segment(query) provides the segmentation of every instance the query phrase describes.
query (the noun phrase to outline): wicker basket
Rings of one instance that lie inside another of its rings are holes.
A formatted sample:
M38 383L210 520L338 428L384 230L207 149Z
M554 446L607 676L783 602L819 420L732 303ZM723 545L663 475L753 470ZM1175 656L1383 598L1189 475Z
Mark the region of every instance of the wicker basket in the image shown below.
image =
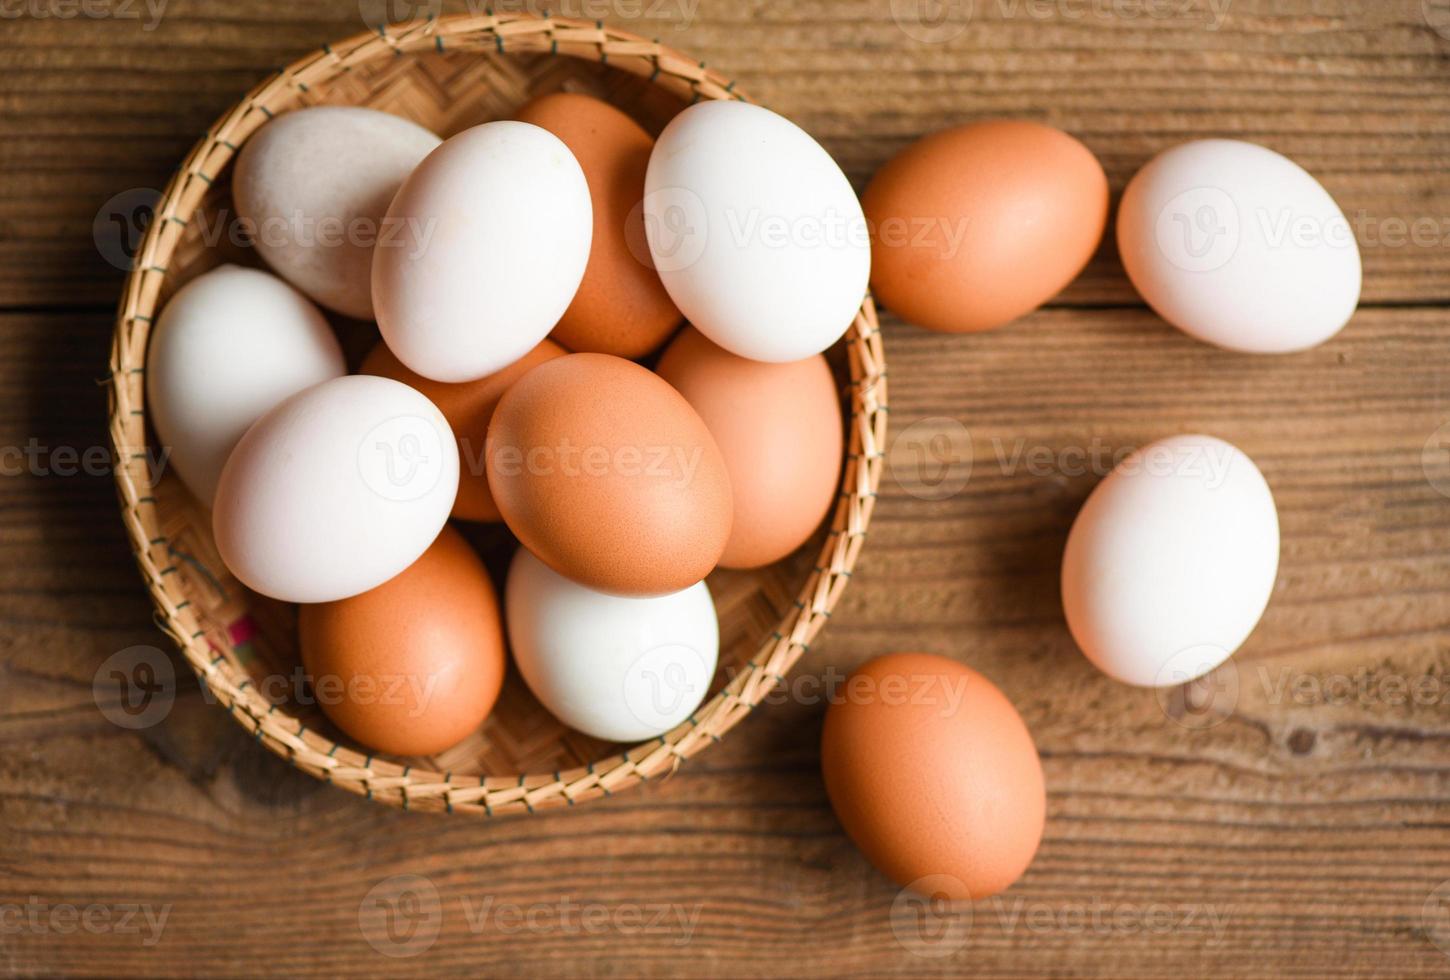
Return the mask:
M265 81L222 116L182 163L157 206L125 288L112 347L110 425L123 520L163 628L172 636L206 688L257 740L304 771L372 799L408 808L495 814L579 803L668 774L683 761L719 739L767 695L806 650L841 596L863 544L883 461L886 415L885 366L875 311L868 296L845 340L851 422L839 502L818 543L776 566L751 573L717 571L709 580L721 620L721 658L711 697L685 722L663 736L625 751L567 729L545 712L512 671L494 713L478 733L436 758L396 760L367 753L341 738L320 712L289 695L299 671L295 649L295 608L249 593L227 574L214 550L208 519L172 476L149 486L143 392L148 333L158 309L179 284L222 261L256 262L244 248L208 240L206 219L229 207L228 163L249 135L279 112L314 104L365 105L408 117L443 135L504 115L532 96L566 87L600 96L622 107L655 133L684 104L702 99L744 99L732 82L668 47L594 23L521 14L455 16L366 33L306 56Z

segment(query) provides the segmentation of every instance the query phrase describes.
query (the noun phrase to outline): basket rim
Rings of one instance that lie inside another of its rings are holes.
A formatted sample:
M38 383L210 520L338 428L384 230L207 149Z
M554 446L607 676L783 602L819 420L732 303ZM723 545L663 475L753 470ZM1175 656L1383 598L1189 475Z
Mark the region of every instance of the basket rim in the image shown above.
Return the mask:
M368 798L402 807L493 815L572 805L673 773L683 761L719 739L781 682L824 626L850 578L865 539L884 465L887 416L886 368L876 310L869 292L845 336L850 373L851 412L843 474L826 541L794 604L725 686L673 730L602 760L568 770L503 777L442 773L366 753L309 729L283 706L264 699L242 666L212 644L202 622L179 585L157 502L147 486L144 385L147 342L170 260L212 181L249 135L277 113L294 107L310 88L368 61L414 53L461 51L562 55L596 61L633 73L689 99L749 100L732 80L669 47L599 22L531 13L456 14L379 28L320 48L272 74L221 115L185 157L157 203L125 283L110 350L109 421L120 510L134 554L153 600L157 625L172 637L204 688L258 741L302 771Z

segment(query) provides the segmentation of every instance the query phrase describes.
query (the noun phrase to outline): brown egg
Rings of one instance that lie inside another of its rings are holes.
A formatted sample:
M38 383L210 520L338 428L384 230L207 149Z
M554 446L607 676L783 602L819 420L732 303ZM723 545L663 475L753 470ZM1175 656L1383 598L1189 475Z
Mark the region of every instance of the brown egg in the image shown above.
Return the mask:
M505 668L505 645L495 593L485 567L458 531L446 526L432 546L406 570L380 586L348 599L299 607L299 640L303 665L322 710L344 732L369 748L400 756L430 756L457 744L481 725L497 700Z
M488 486L484 457L488 424L499 400L507 389L534 366L567 353L562 347L546 338L520 360L496 373L474 381L461 383L438 382L418 375L402 364L383 342L378 343L363 361L359 373L386 377L409 385L430 399L447 420L457 440L460 457L460 477L458 491L451 514L454 518L472 521L500 521L501 517Z
M703 579L715 567L731 531L731 490L725 462L705 423L673 387L637 363L608 355L584 353L553 359L529 371L501 399L489 430L486 460L491 490L507 525L529 550L560 574L597 590L622 595L656 595L681 590Z
M584 278L574 298L551 335L571 351L604 353L638 359L657 349L669 336L682 319L653 267L645 240L641 206L647 163L655 142L638 123L610 104L588 96L570 93L554 93L531 101L519 109L515 118L547 129L567 145L583 168L593 204L593 239Z
M1039 756L1023 720L1004 694L979 673L945 657L918 653L898 653L875 658L858 668L835 694L826 715L822 741L822 767L827 791L841 824L870 862L898 885L931 894L943 893L955 900L981 899L1004 891L1027 869L1041 841L1045 818L1045 788Z
M1108 183L1100 163L1083 144L1060 130L1031 122L999 120L947 129L925 137L901 151L874 176L861 199L871 233L872 261L871 284L877 298L902 318L933 330L956 333L989 330L1029 313L1058 293L1080 273L1100 243L1108 214Z
M715 345L694 328L689 326L667 347L655 371L684 395L709 428L724 457L733 493L734 520L720 564L731 568L755 568L775 562L801 546L822 522L835 498L843 451L842 421L834 379L824 357L818 355L796 362L764 363L742 358Z

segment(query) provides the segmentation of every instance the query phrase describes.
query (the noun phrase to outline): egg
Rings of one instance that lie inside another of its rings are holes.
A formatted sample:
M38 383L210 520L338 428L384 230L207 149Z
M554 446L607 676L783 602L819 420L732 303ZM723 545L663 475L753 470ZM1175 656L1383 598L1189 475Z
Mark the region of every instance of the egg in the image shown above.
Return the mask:
M372 269L372 293L378 326L389 348L408 369L435 381L462 382L485 377L519 360L549 334L569 305L580 284L589 257L593 223L588 183L576 159L558 138L538 126L516 121L496 121L474 127L451 137L426 157L404 182L388 209L387 220L396 226L415 230L394 246L376 248Z
M1062 564L1061 591L1067 623L1080 649L1103 673L1128 684L1159 687L1183 683L1214 670L1240 647L1258 623L1274 587L1279 555L1279 525L1271 489L1251 459L1231 444L1207 435L1181 435L1158 441L1131 454L1094 489L1071 527Z
M1133 177L1123 194L1117 222L1118 245L1126 271L1142 297L1167 321L1197 339L1235 352L1286 353L1313 347L1331 338L1349 321L1358 304L1362 280L1361 256L1353 231L1331 195L1301 166L1268 148L1243 141L1216 139L1188 142L1162 152Z
M384 228L383 218L394 195L407 175L442 141L434 133L402 117L365 108L324 106L295 110L269 121L246 141L236 159L231 188L238 216L251 228L254 247L268 265L318 303L351 317L372 320L370 269L375 244L408 240L408 229Z
M794 361L822 352L838 340L852 324L864 296L870 268L870 243L859 202L849 182L827 152L798 126L765 108L740 101L705 101L681 111L660 134L647 168L643 209L648 247L667 291L688 320L715 343L740 356L768 362Z
M267 272L226 264L199 276L182 286L163 308L151 336L147 360L146 391L148 412L170 465L198 500L210 508L227 457L242 435L263 414L296 392L347 373L340 345L320 311L294 288Z
M718 347L693 328L686 328L667 348L655 371L684 395L708 427L724 457L733 495L733 524L719 564L729 568L755 568L775 562L799 548L824 520L836 495L843 451L842 417L834 377L821 354L782 364L747 360Z
M687 719L707 695L718 659L718 623L708 587L701 581L672 594L645 598L618 597L597 592L558 575L525 549L518 550L511 564L504 593L509 643L523 679L542 704L560 720L586 734L611 741L636 742L662 735Z
M212 513L216 547L227 568L248 588L283 601L315 603L346 598L378 586L411 565L435 539L449 515L458 487L458 451L446 419L424 395L395 380L368 376L345 376L320 383L287 399L260 418L241 438L223 469Z
M580 164L589 186L593 208L593 231L589 259L578 292L552 332L554 339L572 351L606 353L628 358L641 358L659 348L679 324L680 316L655 271L645 243L642 209L646 168L655 142L637 122L610 104L585 95L561 92L535 99L519 109L515 118L547 129L567 145Z
M504 521L524 545L557 572L592 588L619 595L656 595L678 591L704 578L715 567L730 535L732 511L731 488L725 462L708 428L684 397L662 379L636 363L609 355L582 353L552 359L528 371L501 398L489 427L486 460L489 485Z
M1028 121L996 120L940 130L909 145L877 172L862 197L872 236L871 285L876 298L905 320L936 331L956 333L993 329L1027 314L1057 294L1079 274L1097 249L1105 228L1108 211L1108 183L1101 164L1082 143L1057 129Z
M870 660L850 675L828 706L821 741L821 768L830 802L848 836L876 868L901 887L943 894L956 901L988 898L1008 888L1029 866L1043 836L1046 806L1043 770L1029 730L1008 698L981 674L945 657L922 653L895 653Z
M409 370L381 343L377 344L361 364L360 373L390 378L408 385L432 401L447 420L458 445L460 472L458 491L451 517L472 521L500 521L501 517L488 486L484 457L488 425L499 400L508 387L538 364L566 353L558 344L546 339L519 360L499 371L476 381L451 384L429 380Z
M431 756L453 746L480 727L497 700L505 669L505 644L496 596L485 567L459 533L447 526L422 555L402 572L373 589L343 600L299 607L298 624L301 659L315 698L329 718L348 735L372 749L402 756Z

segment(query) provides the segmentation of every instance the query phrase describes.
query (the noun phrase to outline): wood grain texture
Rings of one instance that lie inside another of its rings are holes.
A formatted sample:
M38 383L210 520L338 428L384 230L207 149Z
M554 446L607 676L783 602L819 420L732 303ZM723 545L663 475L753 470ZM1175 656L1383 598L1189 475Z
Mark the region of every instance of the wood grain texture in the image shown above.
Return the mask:
M575 811L489 823L393 812L325 787L259 749L201 692L153 626L105 473L62 475L104 440L104 356L119 277L91 243L91 217L116 190L158 185L209 120L272 66L361 25L356 3L172 1L156 31L127 20L7 18L0 31L0 673L0 970L12 975L567 976L1446 976L1450 967L1450 617L1450 437L1450 248L1450 41L1430 28L1450 21L1439 1L1234 0L1217 31L1202 26L1208 0L1164 19L1093 14L1104 6L977 0L967 28L941 43L921 43L899 27L889 2L701 3L680 31L682 4L650 22L602 9L600 15L700 54L821 136L859 184L899 145L946 122L1000 113L1041 118L1080 133L1103 158L1117 187L1156 148L1193 135L1245 134L1296 156L1381 235L1391 217L1443 228L1420 245L1365 244L1367 306L1333 343L1291 358L1242 358L1192 343L1136 305L1109 253L1054 307L996 334L949 339L888 321L895 444L868 546L841 610L779 698L669 780ZM846 842L827 805L817 769L819 687L873 654L907 647L957 656L995 679L1022 710L1043 754L1049 789L1048 838L1025 879L971 916L918 917ZM1200 705L1112 684L1075 653L1057 602L1056 568L1072 516L1097 479L1090 458L1193 429L1229 438L1259 462L1280 503L1283 568L1266 619ZM177 699L161 725L123 732L98 710L92 682L109 656L136 643L163 648L178 671ZM381 931L374 913L410 882L425 902ZM958 493L930 500L941 475L969 477ZM65 905L92 909L90 924L70 922Z

